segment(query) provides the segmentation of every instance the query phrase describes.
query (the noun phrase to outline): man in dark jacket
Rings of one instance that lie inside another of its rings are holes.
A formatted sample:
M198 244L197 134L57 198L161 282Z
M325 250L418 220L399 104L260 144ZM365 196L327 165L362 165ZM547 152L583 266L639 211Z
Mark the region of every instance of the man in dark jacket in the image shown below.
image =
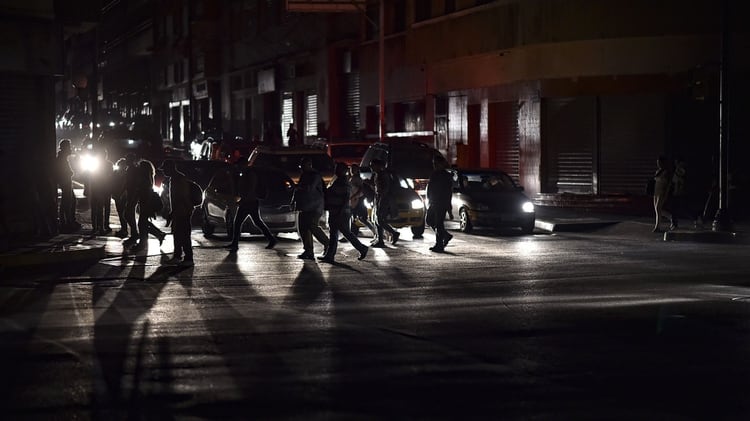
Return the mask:
M375 213L376 217L375 221L377 237L371 245L380 248L385 247L384 240L384 231L391 233L391 242L394 246L401 235L391 226L386 221L388 215L391 211L391 196L395 193L391 191L392 182L391 175L385 168L385 162L379 159L374 159L370 162L373 173L373 178L375 194Z
M190 184L192 181L188 179L186 175L177 170L174 160L165 160L162 165L162 169L165 175L170 178L169 189L170 206L171 212L168 219L172 221L172 230L174 246L174 253L172 259L167 263L174 264L179 264L185 266L193 266L193 253L191 241L191 218L194 208L190 196Z
M319 172L314 169L310 158L303 158L301 166L302 172L295 193L295 204L296 208L299 212L298 217L298 224L299 234L302 240L304 252L298 256L298 258L311 260L315 258L312 240L313 236L322 244L327 248L330 241L319 225L319 221L323 214L324 210L324 187L322 178Z
M130 236L125 242L126 245L135 243L139 237L138 226L136 216L136 206L138 202L139 180L138 168L135 155L131 153L127 155L128 165L125 171L125 179L124 190L125 204L124 215L127 225L130 230Z
M259 230L260 229L268 242L266 249L271 249L276 245L277 241L269 229L260 216L258 190L259 177L256 171L249 167L243 169L237 178L237 194L240 198L233 223L232 242L228 247L231 252L236 252L238 249L238 243L241 236L242 226L248 215Z
M329 211L328 219L330 239L328 246L324 254L319 260L333 264L337 248L337 243L338 233L341 232L346 239L359 251L359 260L363 260L366 256L368 252L368 247L362 244L358 239L351 231L350 227L351 221L351 210L350 206L351 192L351 186L347 179L347 165L342 163L337 163L335 170L335 181L327 189L325 195L325 208Z
M429 202L429 207L426 218L426 223L431 226L436 233L436 244L429 249L436 252L443 252L445 247L452 237L446 230L444 224L444 220L445 214L451 209L451 203L453 184L452 175L446 170L447 162L441 158L436 158L433 162L434 171L430 177L427 188L427 198Z

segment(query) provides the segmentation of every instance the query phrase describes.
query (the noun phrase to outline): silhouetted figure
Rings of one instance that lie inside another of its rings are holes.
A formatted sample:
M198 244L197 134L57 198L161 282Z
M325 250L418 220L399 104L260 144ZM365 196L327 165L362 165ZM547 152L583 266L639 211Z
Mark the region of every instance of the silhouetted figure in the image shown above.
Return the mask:
M238 244L242 231L242 226L248 216L265 237L268 242L266 248L271 249L276 245L277 241L261 217L258 190L258 184L261 182L256 171L249 167L242 168L242 172L238 175L236 183L237 194L240 198L233 222L232 242L227 248L233 252L238 250Z
M112 231L109 225L110 208L112 192L113 172L113 166L112 162L108 160L108 155L106 149L96 150L99 163L95 173L90 176L89 186L89 196L92 226L92 235L105 235Z
M376 230L370 221L365 204L365 199L374 200L374 192L370 186L363 181L360 174L360 167L356 164L352 164L350 168L350 176L349 180L351 185L352 191L350 201L351 212L353 217L352 232L356 235L360 228L353 222L358 221L367 227L373 234L374 238L376 234Z
M126 199L126 173L127 169L130 164L127 158L120 158L114 165L112 180L112 197L115 202L115 208L118 215L120 226L120 230L115 234L119 237L124 238L128 236L128 230L127 221L125 217Z
M329 238L328 246L324 254L319 260L331 263L335 262L335 256L337 249L338 242L336 241L339 231L359 252L359 260L364 259L368 252L368 247L362 244L350 230L351 218L350 200L351 198L351 186L347 179L347 165L342 163L337 163L335 170L335 181L326 189L325 196L325 207L328 212Z
M191 200L190 191L192 181L188 179L186 175L177 170L174 161L170 160L166 160L162 165L162 169L165 175L170 178L169 189L170 206L171 212L168 219L171 220L174 248L173 257L167 262L171 264L179 264L185 266L193 266L193 253L191 241L191 217L195 208Z
M373 179L375 194L375 222L377 237L371 245L380 248L385 247L384 240L384 231L390 232L391 237L391 242L394 246L401 235L387 223L388 216L391 211L392 181L392 175L385 167L385 162L379 159L373 159L371 162L371 167L373 171Z
M324 186L322 178L319 172L314 169L310 158L303 158L301 166L302 172L295 193L294 199L296 208L299 212L298 217L298 230L303 243L304 252L297 257L301 259L314 259L313 236L322 244L327 248L329 240L319 225L319 221L324 211Z
M138 231L139 235L137 244L133 246L132 251L139 251L147 249L148 235L153 235L159 240L160 246L166 236L167 235L150 222L150 219L156 217L157 211L154 206L154 190L153 190L155 171L153 164L147 160L140 160L135 168L137 176L137 180L135 194L137 198L138 207L139 211L138 216Z
M433 162L434 171L431 175L428 184L426 193L429 203L429 208L427 211L426 222L436 232L436 244L429 249L435 252L442 252L452 237L446 230L444 224L444 220L446 213L451 207L451 202L453 186L453 181L452 176L446 169L448 164L444 159L436 158Z
M652 232L662 232L660 228L660 222L662 217L671 219L671 214L663 209L669 197L669 193L671 185L672 176L669 170L669 162L665 156L660 156L657 161L657 170L654 176L655 183L654 186L654 194L653 199L655 215L655 224Z
M125 241L125 245L131 245L137 241L139 237L138 225L135 210L138 203L139 173L135 155L129 153L126 157L128 165L125 171L125 204L124 215L126 224L130 231L130 237Z
M679 218L687 216L692 218L693 216L690 210L687 185L687 172L686 163L680 158L674 159L674 169L671 181L671 196L669 200L671 203L671 212L672 210L670 230L678 229L679 225Z
M294 125L294 123L289 123L289 125L288 129L286 133L286 136L288 140L288 146L291 147L296 146L298 142L298 133Z
M74 232L82 227L76 220L75 215L76 208L75 197L72 185L72 181L73 171L68 161L69 156L72 154L70 139L62 139L59 143L59 151L56 158L55 165L56 183L59 187L61 191L59 210L59 224L61 232Z

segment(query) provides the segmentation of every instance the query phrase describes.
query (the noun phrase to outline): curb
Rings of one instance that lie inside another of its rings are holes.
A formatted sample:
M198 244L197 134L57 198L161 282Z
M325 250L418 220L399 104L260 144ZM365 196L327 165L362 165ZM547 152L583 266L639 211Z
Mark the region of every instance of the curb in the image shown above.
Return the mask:
M708 243L737 243L744 242L748 239L741 233L728 231L700 231L696 232L686 231L669 231L664 233L664 241L684 241Z
M562 219L537 219L535 222L535 227L541 230L549 232L573 232L591 230L616 224L620 221L608 220L603 220L595 218L576 218L568 220Z

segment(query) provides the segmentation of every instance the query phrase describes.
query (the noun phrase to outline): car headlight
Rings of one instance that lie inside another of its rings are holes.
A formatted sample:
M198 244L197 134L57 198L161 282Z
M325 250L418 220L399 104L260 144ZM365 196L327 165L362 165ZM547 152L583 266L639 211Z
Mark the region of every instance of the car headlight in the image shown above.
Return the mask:
M93 173L97 171L100 165L100 161L98 157L91 155L87 154L82 156L81 155L80 165L83 172L88 172Z
M373 203L368 199L364 199L364 204L367 209L372 209L373 207Z
M522 204L522 208L523 212L528 213L533 213L534 211L534 206L532 202L528 201L527 201Z
M421 199L413 199L411 202L411 208L414 209L421 209L425 206L424 205Z
M409 178L406 178L405 180L408 187L409 188L414 189L415 184L414 183L413 179Z
M159 184L161 185L153 185L153 191L160 195L160 197L163 191L163 184Z

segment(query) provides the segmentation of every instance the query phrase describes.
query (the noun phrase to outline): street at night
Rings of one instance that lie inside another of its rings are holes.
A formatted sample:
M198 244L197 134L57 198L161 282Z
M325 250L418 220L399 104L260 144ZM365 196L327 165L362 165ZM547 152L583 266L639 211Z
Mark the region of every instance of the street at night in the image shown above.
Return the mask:
M379 420L750 420L750 123L750 37L743 0L5 0L0 2L0 342L0 420L200 420L204 419Z
M50 272L4 280L0 286L2 320L1 342L6 418L180 418L184 417L301 418L688 419L739 419L747 416L748 343L750 304L748 245L664 242L635 221L593 232L525 235L484 233L469 236L458 233L445 254L429 253L430 233L422 240L404 239L396 246L374 251L362 262L349 244L342 245L343 255L335 265L295 259L301 244L292 237L280 241L275 250L264 250L260 238L244 238L237 254L228 254L221 234L207 240L194 231L196 267L159 266L171 248L151 239L147 255L117 256L118 241L107 242L108 257L81 273Z

